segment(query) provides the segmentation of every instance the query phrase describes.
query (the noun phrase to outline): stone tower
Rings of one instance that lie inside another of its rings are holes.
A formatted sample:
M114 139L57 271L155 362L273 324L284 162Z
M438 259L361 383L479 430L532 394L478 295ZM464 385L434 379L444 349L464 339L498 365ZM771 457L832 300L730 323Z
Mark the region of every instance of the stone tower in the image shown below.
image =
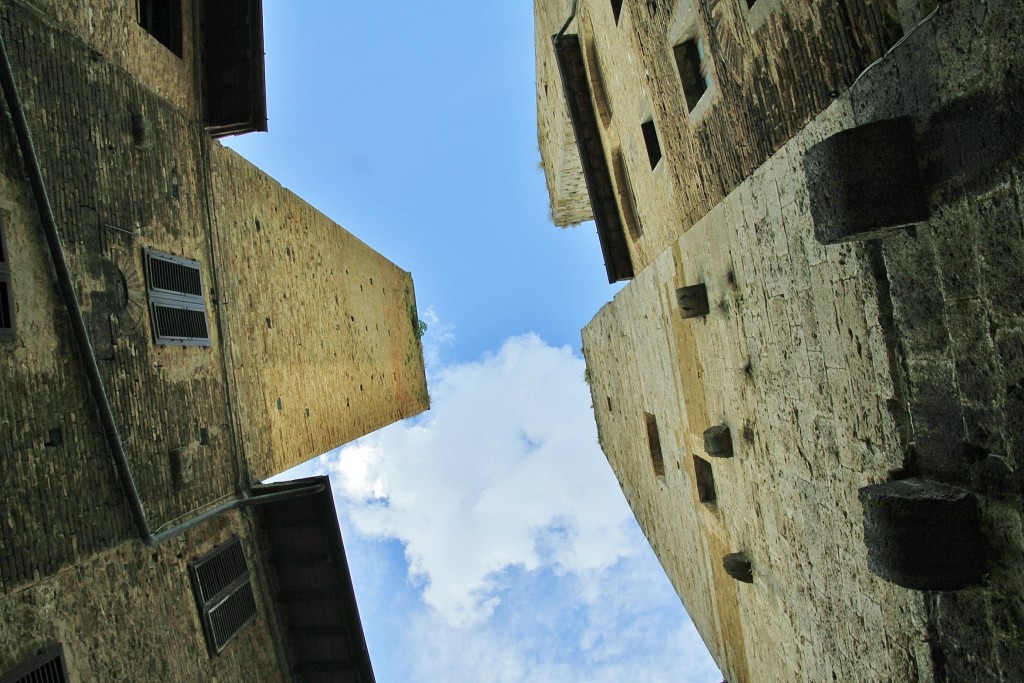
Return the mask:
M629 282L582 332L600 441L640 524L723 674L730 681L1016 680L1024 676L1021 505L1024 441L1015 425L1024 405L1020 282L1023 274L1021 136L1014 121L1021 108L1022 17L1016 2L845 0L826 4L795 0L536 0L538 134L554 219L562 225L594 218L611 281Z

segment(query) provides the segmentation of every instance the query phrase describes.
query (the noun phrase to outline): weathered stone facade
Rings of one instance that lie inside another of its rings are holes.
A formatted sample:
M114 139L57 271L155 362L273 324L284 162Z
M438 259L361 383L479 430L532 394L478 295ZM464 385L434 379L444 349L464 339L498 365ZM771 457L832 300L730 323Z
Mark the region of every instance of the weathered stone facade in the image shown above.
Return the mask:
M602 92L613 113L601 131L610 165L621 153L629 176L625 196L641 227L629 236L636 278L587 325L582 337L602 446L638 519L705 641L729 681L855 680L932 681L1017 680L1024 676L1021 503L1024 450L1016 425L1019 413L1022 301L1014 284L1024 277L1021 134L1011 122L1021 109L1022 17L1014 2L807 2L623 2L617 25L610 2L583 0L571 29L600 57ZM930 218L875 240L826 245L817 238L805 160L810 147L842 131L899 116L911 122ZM882 579L868 568L860 488L905 477L933 480L968 492L977 503L986 550L976 561L985 572L976 585L956 591L911 590ZM696 107L688 108L672 54L688 5L710 62L711 86ZM708 293L708 314L684 318L676 290L703 282ZM558 27L568 14L568 3L539 1L538 23ZM662 159L651 165L640 125L648 116L656 124ZM730 428L730 458L705 433L718 424ZM548 83L547 42L538 44L538 97ZM740 551L750 563L752 583L722 560ZM544 157L550 175L566 162ZM864 72L904 34L905 41Z
M103 382L143 507L155 533L247 492L250 485L375 429L428 408L412 277L210 137L203 127L195 50L194 2L182 1L182 57L176 56L139 26L137 0L79 3L0 1L0 23L53 208L63 250ZM63 640L76 680L273 680L286 678L269 615L231 645L238 652L208 660L185 565L233 533L242 537L254 568L260 562L250 514L236 512L150 551L142 547L90 393L9 116L5 113L0 145L0 221L10 272L15 338L0 343L0 673L52 640ZM210 346L155 345L144 258L146 248L199 262ZM258 606L271 600L265 586L256 592Z

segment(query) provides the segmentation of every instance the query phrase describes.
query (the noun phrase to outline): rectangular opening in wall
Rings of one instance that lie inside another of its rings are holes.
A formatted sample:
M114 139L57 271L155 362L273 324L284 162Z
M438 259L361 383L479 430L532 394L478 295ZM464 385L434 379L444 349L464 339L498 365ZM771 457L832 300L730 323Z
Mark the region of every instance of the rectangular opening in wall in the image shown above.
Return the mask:
M712 467L710 463L702 458L695 455L693 459L698 496L700 502L709 506L713 506L717 505L717 496Z
M630 235L634 240L639 239L642 234L642 226L638 219L635 200L625 161L620 149L616 147L613 151L613 174L619 207Z
M243 549L239 537L235 537L214 548L210 553L188 565L195 597L211 655L219 654L234 637L256 617L255 600Z
M181 0L138 0L138 17L139 25L178 57L182 57L182 11Z
M675 60L688 110L692 111L710 86L710 76L703 44L699 37L694 36L675 45L673 49Z
M662 156L657 130L653 118L642 123L642 131L645 145L652 170L656 167Z
M621 13L622 6L623 4L623 0L611 0L611 6L613 13L614 19L616 24L618 24Z
M64 683L70 680L68 673L62 645L58 643L48 648L38 655L24 662L16 668L0 676L0 683Z
M154 339L159 345L200 346L211 346L203 290L201 269L198 262L149 249L145 249L146 278Z
M587 41L586 56L586 63L591 85L591 89L595 105L603 125L607 127L611 122L612 112L605 87L604 76L593 38Z
M653 467L655 474L660 477L665 477L665 469L656 416L650 413L645 413L645 419L648 443Z
M14 324L14 304L11 289L11 276L3 233L3 226L0 224L0 340L13 340L15 335Z
M752 9L756 3L758 1L756 0L746 0L747 7L748 9Z

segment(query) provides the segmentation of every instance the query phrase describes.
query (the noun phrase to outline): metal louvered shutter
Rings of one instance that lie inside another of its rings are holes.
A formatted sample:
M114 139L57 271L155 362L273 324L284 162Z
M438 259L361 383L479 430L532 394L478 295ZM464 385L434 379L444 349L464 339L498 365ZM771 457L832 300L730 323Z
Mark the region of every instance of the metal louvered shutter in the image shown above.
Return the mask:
M189 565L194 591L210 653L216 655L248 624L256 618L255 599L241 542L237 536L218 546L210 553Z
M154 341L161 345L198 346L209 347L211 343L203 293L201 268L199 262L163 253L152 249L145 249L146 278Z
M62 645L58 644L52 646L39 655L27 661L12 671L0 676L0 683L66 683L69 679Z

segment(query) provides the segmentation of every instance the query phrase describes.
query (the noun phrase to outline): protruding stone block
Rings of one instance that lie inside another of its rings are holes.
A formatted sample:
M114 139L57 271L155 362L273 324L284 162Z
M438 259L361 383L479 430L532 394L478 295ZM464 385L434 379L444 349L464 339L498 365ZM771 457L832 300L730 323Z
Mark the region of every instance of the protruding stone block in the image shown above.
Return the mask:
M704 431L703 435L705 452L710 456L724 458L733 457L733 447L730 428L724 424L710 427Z
M723 558L723 566L727 574L735 580L747 583L753 583L753 576L752 565L746 553L742 552L727 554Z
M706 287L704 283L684 287L677 289L677 298L682 318L686 319L689 318L707 316L710 310Z
M938 481L910 478L861 488L859 494L864 513L864 532L868 555L868 567L878 576L904 587L921 590L957 590L977 583L986 569L976 498L971 492Z
M804 162L816 239L824 244L880 238L913 224L926 220L929 216L925 192L918 163L913 127L908 117L879 121L842 131L811 147L805 155Z

